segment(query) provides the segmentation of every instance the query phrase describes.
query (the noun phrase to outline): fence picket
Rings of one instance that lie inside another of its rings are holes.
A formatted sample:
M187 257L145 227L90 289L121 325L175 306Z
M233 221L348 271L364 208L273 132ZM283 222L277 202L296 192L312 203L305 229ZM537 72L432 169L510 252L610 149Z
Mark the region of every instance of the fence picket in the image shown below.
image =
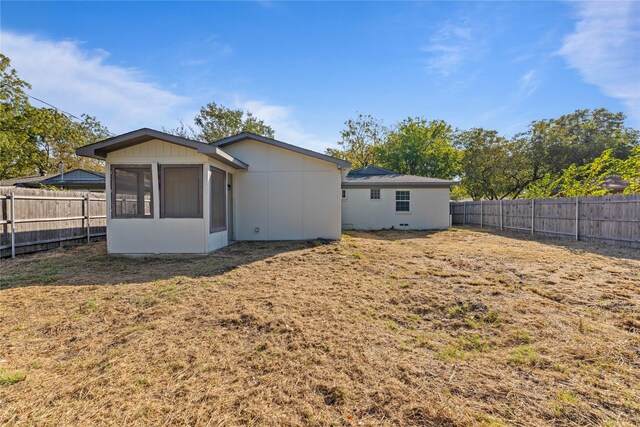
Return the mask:
M556 198L527 200L523 199L492 201L451 202L451 224L456 225L464 225L486 227L508 230L527 231L531 234L538 234L571 238L575 240L602 242L640 248L640 195L610 195L598 197Z
M106 235L106 206L104 194L73 191L55 191L24 188L0 187L0 257L15 256L20 254L50 249L60 246L65 242L78 241L90 242Z

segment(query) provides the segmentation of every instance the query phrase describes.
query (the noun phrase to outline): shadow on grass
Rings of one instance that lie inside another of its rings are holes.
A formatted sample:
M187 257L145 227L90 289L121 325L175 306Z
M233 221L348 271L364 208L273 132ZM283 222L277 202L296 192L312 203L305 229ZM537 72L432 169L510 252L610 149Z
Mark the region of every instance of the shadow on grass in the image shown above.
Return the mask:
M109 285L135 283L143 283L183 276L193 278L217 276L238 267L275 256L282 253L323 245L325 241L316 240L310 241L256 242L239 242L207 255L185 255L150 257L127 257L107 254L105 241L84 245L78 245L19 257L14 260L0 259L0 290L18 287L46 285L56 286L79 285Z
M397 241L421 238L428 238L436 234L452 230L443 230L435 229L433 230L354 230L344 231L343 234L349 236L365 239L391 241Z
M576 253L587 252L610 257L640 261L640 249L628 247L618 246L610 243L602 242L576 241L571 238L565 238L539 234L531 234L523 232L510 231L493 228L483 228L457 225L452 229L466 230L494 235L526 241L532 241L564 248Z

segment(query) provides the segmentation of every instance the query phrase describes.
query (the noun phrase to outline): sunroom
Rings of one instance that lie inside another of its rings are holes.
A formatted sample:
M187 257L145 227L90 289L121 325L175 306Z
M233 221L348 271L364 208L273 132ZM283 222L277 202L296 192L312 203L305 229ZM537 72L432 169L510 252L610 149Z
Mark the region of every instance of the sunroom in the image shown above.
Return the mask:
M233 237L233 175L238 171L247 169L247 165L217 147L149 129L142 129L77 149L77 154L106 160L107 220L107 244L110 253L135 254L185 253L207 253L227 245Z

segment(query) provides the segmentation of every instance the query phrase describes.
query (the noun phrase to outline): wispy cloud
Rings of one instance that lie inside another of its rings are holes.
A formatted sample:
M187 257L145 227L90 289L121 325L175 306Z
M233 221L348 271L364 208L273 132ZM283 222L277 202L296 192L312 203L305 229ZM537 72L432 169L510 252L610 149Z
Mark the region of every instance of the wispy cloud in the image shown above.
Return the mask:
M2 31L0 37L3 54L7 55L22 79L28 81L32 86L32 94L76 115L83 113L97 116L114 133L124 132L139 127L147 126L160 128L173 126L189 99L160 87L152 82L138 70L108 64L108 53L100 50L88 51L77 41L62 41L46 40L33 35Z
M532 69L526 73L521 77L519 82L521 91L526 95L530 95L534 93L538 88L539 83L537 74L536 70Z
M574 32L565 38L564 43L559 52L571 67L577 70L585 81L598 87L605 95L619 99L625 104L636 123L640 123L640 3L632 2L590 2L578 4L578 20Z
M470 60L477 58L486 48L486 44L473 30L471 26L465 23L454 23L448 20L431 37L428 45L422 48L423 51L428 53L427 66L428 70L438 73L446 77L450 75L459 69L461 65Z
M333 145L333 142L324 140L311 133L305 131L300 123L295 117L295 113L293 107L274 104L259 100L248 100L237 97L234 104L246 111L250 112L273 128L277 139L281 140L313 150L322 152L328 147Z

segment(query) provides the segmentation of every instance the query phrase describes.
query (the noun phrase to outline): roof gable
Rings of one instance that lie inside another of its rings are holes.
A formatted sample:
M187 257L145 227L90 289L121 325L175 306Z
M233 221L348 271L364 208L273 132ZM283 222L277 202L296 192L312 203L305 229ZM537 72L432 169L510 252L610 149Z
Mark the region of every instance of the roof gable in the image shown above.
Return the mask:
M351 168L351 163L350 162L323 154L297 146L274 139L248 132L244 132L218 141L213 144L218 147L222 147L242 141L247 140L252 140L271 145L322 160L336 164L340 168Z
M76 149L76 155L95 158L105 160L108 153L156 139L178 145L194 149L199 153L206 155L236 169L247 169L248 165L225 152L217 146L177 136L163 132L147 128L141 129L110 138L88 145Z

